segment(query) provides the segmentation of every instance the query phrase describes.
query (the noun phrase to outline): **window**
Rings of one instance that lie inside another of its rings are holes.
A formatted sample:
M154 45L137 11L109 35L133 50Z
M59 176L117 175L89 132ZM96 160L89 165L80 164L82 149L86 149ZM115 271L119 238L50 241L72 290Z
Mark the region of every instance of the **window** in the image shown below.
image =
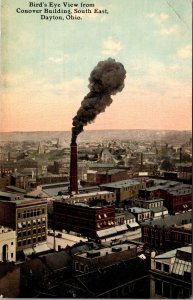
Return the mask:
M78 271L79 269L79 263L75 261L75 270Z
M31 239L28 239L27 242L29 245L31 243Z
M169 265L164 264L163 267L163 271L169 273Z
M84 272L84 265L82 264L80 264L80 271L83 272Z
M13 253L11 253L11 258L13 258Z
M21 213L18 213L18 218L21 218Z
M11 242L11 246L12 245L15 243Z
M163 283L163 296L167 298L171 298L170 295L170 283L164 282Z
M157 280L155 282L155 294L160 295L162 295L162 282Z
M156 262L156 268L157 270L161 270L161 263L160 262Z
M21 245L21 241L18 242L18 247L22 246Z

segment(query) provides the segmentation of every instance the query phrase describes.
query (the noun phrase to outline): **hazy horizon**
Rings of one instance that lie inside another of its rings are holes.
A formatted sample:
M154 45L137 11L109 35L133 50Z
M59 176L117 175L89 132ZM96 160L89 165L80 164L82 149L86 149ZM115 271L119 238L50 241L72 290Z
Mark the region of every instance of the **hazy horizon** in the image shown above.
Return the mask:
M91 129L85 130L81 133L84 133L92 131L168 131L175 131L179 132L188 131L192 132L192 129L185 129L181 130L175 129L150 129L146 128L140 129L141 128L123 129L117 129L113 128L115 129ZM33 132L31 133L38 132L71 132L71 130L34 130L26 131L22 130L19 130L15 131L0 131L0 133L18 133L22 132L27 133Z

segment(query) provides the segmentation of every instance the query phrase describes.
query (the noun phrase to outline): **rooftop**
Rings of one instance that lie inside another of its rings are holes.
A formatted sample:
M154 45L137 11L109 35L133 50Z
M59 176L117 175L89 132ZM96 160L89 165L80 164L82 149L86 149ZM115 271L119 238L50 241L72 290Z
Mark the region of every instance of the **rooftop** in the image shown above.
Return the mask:
M168 211L168 209L167 208L163 206L158 206L160 207L156 207L150 208L150 210L156 213L157 212Z
M104 175L111 175L116 174L121 172L125 172L125 169L110 169L112 170L102 171L98 171L97 174Z
M131 249L135 249L137 245L129 244L124 243L126 244L121 244L117 246L103 248L96 250L92 250L79 254L77 254L78 256L86 258L86 257L91 258L106 256L108 252L108 255L112 254L116 252L120 252L125 251Z
M184 213L174 215L170 215L164 216L164 218L155 219L146 221L141 223L141 226L156 226L160 228L169 228L175 225L180 226L178 225L182 225L182 222L185 221L188 223L192 223L192 213L193 212L189 211Z
M141 183L137 180L133 179L130 179L126 180L118 181L114 182L100 185L101 187L105 187L120 188L127 187L135 185L139 185Z
M5 200L0 200L1 202L8 203L12 203L16 205L17 206L26 206L39 204L43 204L47 203L47 200L43 199L26 198L25 198L24 199L12 200L9 201Z
M139 207L132 207L128 209L133 213L139 213L150 212L150 209L147 209Z
M158 259L163 259L175 257L178 250L188 253L192 253L192 246L185 246L187 247L183 247L172 250L156 256L155 258Z

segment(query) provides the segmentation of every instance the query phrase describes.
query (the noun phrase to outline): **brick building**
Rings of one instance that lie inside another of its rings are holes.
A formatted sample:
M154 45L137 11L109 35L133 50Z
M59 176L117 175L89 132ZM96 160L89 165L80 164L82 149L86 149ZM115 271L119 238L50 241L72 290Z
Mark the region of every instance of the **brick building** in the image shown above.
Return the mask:
M98 185L103 184L119 181L123 180L127 180L129 178L128 171L124 169L110 169L112 170L102 171L91 171L91 170L87 172L87 181L89 182L93 182Z
M184 184L180 182L175 181L163 180L154 180L151 185L145 189L141 189L139 192L139 196L142 198L146 199L157 198L163 198L164 200L164 205L168 210L169 214L173 214L178 213L185 212L191 209L192 209L192 185Z
M146 247L150 249L156 249L158 252L163 251L167 251L173 249L177 247L188 245L192 242L192 233L191 226L188 226L188 224L192 223L192 216L191 212L186 212L186 213L174 215L175 216L166 216L162 218L151 220L141 223L142 235L142 242L144 242Z
M161 197L163 197L165 200L164 204L168 209L169 214L175 215L173 214L184 212L189 210L192 209L192 189L189 187L183 187L176 190L172 190L162 191L161 189L160 193Z
M115 208L113 205L109 205L101 207L95 206L90 208L87 204L79 203L69 204L62 200L57 200L53 202L53 206L55 222L55 227L59 229L64 229L67 231L74 231L88 237L96 237L98 232L103 229L109 229L115 225Z
M75 273L80 274L87 273L97 269L103 267L114 264L114 263L128 260L128 259L136 257L137 253L137 246L132 244L124 243L126 244L122 244L115 246L102 248L97 250L96 249L92 250L79 254L74 255L73 260L73 268Z
M47 238L47 201L43 200L31 199L21 199L17 200L9 200L11 201L1 200L0 203L0 225L7 226L11 228L16 231L17 239L16 251L19 252L31 248L39 243L46 242Z
M144 188L145 186L145 181L142 180L144 179L139 180L135 179L127 179L129 180L124 180L100 185L100 189L104 191L104 190L114 192L116 195L117 202L119 202L131 199L137 197L139 193L139 190Z

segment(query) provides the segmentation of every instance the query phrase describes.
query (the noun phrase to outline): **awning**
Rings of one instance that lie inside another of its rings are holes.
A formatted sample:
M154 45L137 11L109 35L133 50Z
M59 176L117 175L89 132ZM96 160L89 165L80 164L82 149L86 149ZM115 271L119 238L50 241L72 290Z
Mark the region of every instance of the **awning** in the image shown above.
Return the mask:
M33 248L35 253L36 253L47 251L51 249L46 245L48 244L41 244L37 245Z
M128 230L127 226L125 224L123 225L115 226L115 228L117 232L126 231Z
M136 222L131 222L133 223L128 223L128 225L130 228L139 227L141 226Z
M36 224L36 220L33 220L33 224Z
M24 255L26 256L30 255L34 252L32 248L25 248L27 249L23 249Z
M42 221L45 221L45 218L42 218Z
M97 231L97 236L99 237L103 237L111 235L118 233L117 232L115 228L116 227L112 227L112 228L105 229L103 230Z
M28 221L28 225L31 225L31 221Z

